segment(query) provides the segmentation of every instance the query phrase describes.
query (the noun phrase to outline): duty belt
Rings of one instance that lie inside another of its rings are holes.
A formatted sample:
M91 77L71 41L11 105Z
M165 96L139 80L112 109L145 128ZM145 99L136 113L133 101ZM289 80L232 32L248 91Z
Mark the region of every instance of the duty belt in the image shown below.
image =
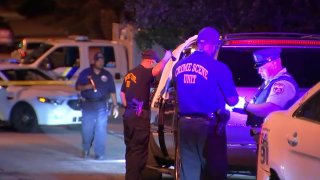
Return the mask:
M106 101L106 98L104 97L100 98L81 98L82 101L87 102L102 102Z
M216 119L216 115L213 113L204 114L202 113L193 113L191 114L180 114L179 116L186 119L192 119L201 118L206 120L211 121Z

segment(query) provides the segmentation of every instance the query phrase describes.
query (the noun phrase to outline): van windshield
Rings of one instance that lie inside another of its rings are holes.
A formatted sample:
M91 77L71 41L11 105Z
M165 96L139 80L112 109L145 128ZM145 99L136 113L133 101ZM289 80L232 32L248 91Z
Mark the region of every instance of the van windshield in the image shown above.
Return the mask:
M44 43L42 44L37 48L28 54L27 55L26 57L21 60L21 64L30 64L34 62L41 56L51 48L54 46L49 44Z

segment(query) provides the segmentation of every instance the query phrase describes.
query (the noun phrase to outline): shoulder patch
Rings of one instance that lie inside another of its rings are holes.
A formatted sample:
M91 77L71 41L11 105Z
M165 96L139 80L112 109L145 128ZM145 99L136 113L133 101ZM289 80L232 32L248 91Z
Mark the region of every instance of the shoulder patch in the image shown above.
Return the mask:
M103 75L101 77L101 81L106 82L107 82L108 78L107 76Z
M285 85L283 83L277 82L273 84L273 90L272 91L276 94L282 94L284 91L284 87Z

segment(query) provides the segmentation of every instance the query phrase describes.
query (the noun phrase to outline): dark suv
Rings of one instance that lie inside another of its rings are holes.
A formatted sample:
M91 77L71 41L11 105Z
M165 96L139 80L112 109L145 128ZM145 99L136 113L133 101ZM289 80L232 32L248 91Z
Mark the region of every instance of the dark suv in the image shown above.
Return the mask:
M257 88L262 82L261 78L254 67L254 62L252 52L260 48L278 47L282 48L281 56L283 64L296 80L300 86L300 96L320 80L320 36L309 34L283 33L241 33L237 34L227 34L222 39L220 48L216 55L217 59L228 65L232 72L239 96L252 97ZM170 82L171 78L171 70L174 64L193 53L197 45L196 40L197 36L193 36L174 50L173 54L177 60L173 62L171 61L167 64L161 77L157 88L154 92L151 105L153 110L151 124L151 135L149 149L149 158L147 167L159 172L177 176L175 165L179 165L179 149L176 148L176 119L175 92ZM250 127L246 126L246 115L233 112L227 126L227 140L229 171L251 172L255 174L257 153L256 145L250 134Z

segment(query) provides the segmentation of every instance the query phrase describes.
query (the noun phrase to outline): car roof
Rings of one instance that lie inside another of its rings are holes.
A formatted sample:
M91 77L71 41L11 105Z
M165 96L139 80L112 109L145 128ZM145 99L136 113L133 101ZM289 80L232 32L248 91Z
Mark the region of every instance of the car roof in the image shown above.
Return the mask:
M50 44L63 44L74 45L78 45L79 43L84 44L90 45L99 44L105 45L106 44L114 45L119 44L119 43L115 41L111 41L103 39L89 39L88 37L84 36L70 35L72 36L70 36L63 38L59 37L55 38L50 38L44 39L44 42Z

